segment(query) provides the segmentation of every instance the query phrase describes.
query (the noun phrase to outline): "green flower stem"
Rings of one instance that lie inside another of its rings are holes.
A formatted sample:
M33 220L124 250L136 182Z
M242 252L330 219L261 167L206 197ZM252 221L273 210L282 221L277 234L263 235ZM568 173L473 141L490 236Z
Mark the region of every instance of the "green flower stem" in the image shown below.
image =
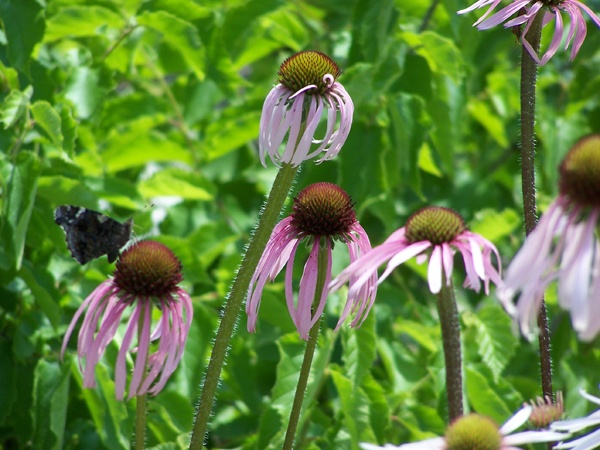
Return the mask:
M135 442L134 450L143 450L145 442L146 415L147 405L147 394L136 396L136 407L135 430L135 434L134 438Z
M145 445L146 414L147 410L147 394L144 394L136 396L136 411L134 437L134 450L143 450ZM146 308L153 307L147 303L141 305L138 321L138 344L140 341L146 312ZM141 357L143 355L138 354L137 357ZM141 385L143 381L139 383Z
M283 446L282 450L292 450L296 432L301 412L309 375L318 339L320 328L321 317L320 316L310 331L301 368L292 408ZM325 286L325 282L327 274L328 260L328 253L327 248L320 247L318 258L318 271L315 292L315 296L313 302L314 309L316 309L316 305L320 300L321 294Z
M190 450L200 450L203 444L220 376L230 342L237 320L238 315L245 297L253 274L279 216L285 201L290 190L299 167L293 167L289 164L284 164L278 173L255 231L235 279L223 312L222 318L215 340L203 385L191 439Z
M460 327L453 285L450 280L450 285L446 285L446 277L443 273L442 282L442 287L437 296L437 307L441 328L446 370L446 385L449 416L449 423L463 415L462 361L461 353L460 332Z
M536 93L537 64L523 45L522 54L521 77L521 150L522 178L522 186L525 228L527 236L535 228L537 221L535 171L535 115ZM553 398L552 375L552 361L550 351L550 340L545 301L542 299L538 315L540 362L542 389L544 397ZM527 34L527 40L535 51L539 54L543 14L539 13L536 17Z

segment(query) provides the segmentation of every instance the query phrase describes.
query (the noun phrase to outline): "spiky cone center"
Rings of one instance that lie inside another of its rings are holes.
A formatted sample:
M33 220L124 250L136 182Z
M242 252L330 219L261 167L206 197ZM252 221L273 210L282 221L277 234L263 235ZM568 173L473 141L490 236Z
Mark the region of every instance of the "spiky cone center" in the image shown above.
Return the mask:
M579 206L595 208L600 207L600 135L591 135L580 140L571 148L563 160L559 168L560 176L559 187L561 194L567 196L570 201Z
M406 223L406 237L412 243L422 241L430 241L432 244L437 245L447 242L452 242L458 235L466 230L466 226L462 217L452 210L444 207L428 207L418 211L411 216Z
M287 87L294 92L296 92L310 85L316 85L316 91L310 91L319 94L324 94L331 86L335 80L341 74L341 70L337 64L328 56L318 51L304 51L295 54L286 59L281 65L278 72L279 78L279 83ZM325 78L325 75L331 75L333 79Z
M114 283L123 291L132 295L156 297L160 297L176 291L178 283L183 279L181 263L171 250L163 244L153 241L142 241L135 244L122 253L116 264L116 269L114 275Z
M347 234L351 231L351 227L356 221L356 216L352 199L344 190L335 184L324 182L320 182L308 186L302 190L294 200L291 224L304 234L311 236L324 236L339 237Z
M551 398L547 397L544 399L538 397L537 402L530 401L533 407L532 412L529 418L529 421L534 428L539 429L547 428L551 422L560 420L564 413L564 406L562 392L558 390L556 397L556 402L553 402Z
M501 449L502 437L495 422L488 418L477 414L470 414L458 418L447 429L445 436L447 450L497 450Z

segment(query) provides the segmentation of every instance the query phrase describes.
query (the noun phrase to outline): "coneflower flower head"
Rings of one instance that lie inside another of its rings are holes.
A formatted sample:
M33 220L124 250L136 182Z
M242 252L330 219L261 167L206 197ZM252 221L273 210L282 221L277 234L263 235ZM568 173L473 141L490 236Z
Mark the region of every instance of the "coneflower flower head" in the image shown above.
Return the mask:
M517 445L541 442L555 442L569 437L569 435L552 431L528 431L511 434L528 420L532 410L532 406L525 406L500 427L490 418L477 414L470 414L460 417L453 421L447 429L444 437L439 437L417 442L396 446L388 444L384 447L364 443L360 445L363 450L377 450L381 449L392 450L520 450Z
M450 286L454 263L453 258L456 249L462 254L467 275L464 286L479 291L483 282L486 294L489 290L489 282L500 283L500 275L491 262L491 253L495 254L499 265L500 260L497 250L493 244L481 236L468 230L461 216L449 208L439 207L426 207L413 214L408 220L405 226L396 231L381 245L373 249L343 271L331 284L331 289L337 289L352 277L357 279L350 291L361 288L363 283L375 274L379 265L388 262L386 269L378 280L379 285L396 267L416 256L418 263L422 263L429 258L428 277L430 291L435 294L439 293L442 287L442 279L445 274L446 283Z
M161 243L150 241L143 241L135 244L123 252L117 262L114 277L100 284L81 305L70 324L64 339L61 354L65 352L67 343L80 316L87 310L78 336L78 352L80 367L85 359L84 378L84 387L89 388L95 387L94 369L108 345L114 337L126 310L132 308L118 354L115 373L116 395L118 399L123 399L127 375L127 353L137 336L137 347L131 350L136 354L132 378L129 389L129 398L147 393L156 394L163 388L181 359L193 315L193 311L190 296L177 284L182 281L181 264L172 251ZM152 331L152 306L157 306L161 312L161 317ZM157 341L156 348L150 354L152 341Z
M302 190L294 200L291 215L283 220L275 227L250 283L246 308L248 316L248 330L254 332L263 288L267 281L272 281L287 263L285 290L288 309L302 339L308 339L308 333L323 312L329 291L327 286L331 278L332 250L335 240L347 246L351 262L371 248L367 235L356 219L353 203L348 194L338 186L330 183L315 183ZM346 305L337 325L338 328L349 314L356 314L350 326L359 326L366 317L375 298L374 278L364 288L349 296ZM301 243L306 243L311 249L300 283L297 302L295 302L292 284L293 266L297 249ZM326 279L321 292L316 293L319 268L318 258L320 249L327 251ZM317 295L318 302L314 301Z
M537 429L547 428L551 423L557 421L562 418L564 411L563 395L561 391L558 391L556 395L556 400L554 403L549 396L542 398L538 397L535 402L532 399L531 404L533 408L529 421L532 426Z
M600 313L600 247L596 233L600 211L600 136L594 135L582 139L570 150L560 165L559 195L548 208L509 266L502 287L496 293L510 314L517 317L523 334L531 339L541 301L545 289L551 281L558 279L558 300L561 307L570 311L573 325L582 340L592 340L600 330L600 321L596 320ZM511 301L518 295L516 307Z
M266 98L261 115L259 142L259 154L262 165L266 166L266 155L269 155L274 164L288 163L297 166L306 160L311 159L325 153L317 162L321 162L336 157L347 138L351 127L354 108L352 100L344 88L337 80L341 73L339 66L325 54L315 51L304 51L287 58L282 64L279 70L279 84L273 88ZM315 134L325 108L327 112L327 123L324 135L321 139L316 139ZM288 134L287 143L282 153L279 148Z
M589 450L596 449L600 446L600 428L597 427L600 425L600 409L599 409L584 417L576 418L554 422L549 426L553 430L574 433L579 432L587 428L594 427L589 433L570 441L562 442L553 448L557 449ZM600 406L600 398L591 395L580 389L580 394L586 399Z
M559 47L562 39L564 30L562 13L567 13L570 19L570 25L565 46L566 51L572 42L570 60L573 60L581 48L587 32L587 27L582 11L586 12L595 23L600 27L600 18L588 7L583 3L577 0L514 0L507 6L488 18L495 8L500 4L501 0L479 0L468 8L458 11L458 15L491 5L487 11L474 25L480 30L489 29L504 22L504 28L526 25L520 35L521 41L531 56L538 64L543 65L555 54ZM551 43L541 59L526 38L530 28L537 14L543 14L543 27L555 18L555 31ZM508 20L516 14L518 14L515 18Z

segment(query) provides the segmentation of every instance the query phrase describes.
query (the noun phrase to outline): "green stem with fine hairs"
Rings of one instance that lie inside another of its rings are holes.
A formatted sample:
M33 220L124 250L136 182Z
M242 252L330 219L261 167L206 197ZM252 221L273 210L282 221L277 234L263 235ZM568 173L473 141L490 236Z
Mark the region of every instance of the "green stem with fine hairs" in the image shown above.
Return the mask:
M203 444L220 376L226 356L228 348L243 301L247 293L251 278L256 268L281 211L292 185L299 166L295 167L289 164L283 164L277 175L257 226L232 286L229 297L226 303L214 343L202 389L191 438L190 450L200 450Z
M460 326L452 281L447 286L445 272L442 277L442 287L440 291L437 295L437 306L442 335L446 372L446 386L448 406L449 418L450 423L457 418L463 415L462 361L460 335Z
M147 412L147 394L136 395L136 409L134 443L134 450L143 450L145 445L146 414ZM146 312L146 308L151 308L152 306L142 300L142 304L140 308L140 314L138 318L138 328L137 332L138 336L138 347L140 341ZM138 353L137 358L142 357ZM144 382L141 379L140 385Z
M309 375L317 343L320 328L321 316L315 324L310 330L303 361L300 371L299 378L295 394L292 408L283 446L282 450L292 450L296 432L301 412ZM313 306L314 310L321 298L321 294L325 288L325 281L327 276L328 258L328 252L327 247L320 247L318 255L318 270Z
M536 94L537 64L523 45L522 50L521 79L521 160L522 178L523 210L526 234L531 234L537 223L535 172L535 116ZM543 298L538 314L540 362L541 380L543 397L553 398L552 375L552 362L550 350L550 336L547 318L545 302ZM542 26L543 12L539 12L536 17L527 34L527 40L538 55L539 52Z

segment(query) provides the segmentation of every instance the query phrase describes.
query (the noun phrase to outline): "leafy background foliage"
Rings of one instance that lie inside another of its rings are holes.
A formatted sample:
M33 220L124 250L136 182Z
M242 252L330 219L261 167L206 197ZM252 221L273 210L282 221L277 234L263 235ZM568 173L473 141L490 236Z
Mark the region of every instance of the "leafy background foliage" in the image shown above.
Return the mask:
M53 209L60 204L83 205L123 220L134 216L137 237L151 237L169 245L184 263L186 288L194 295L195 318L182 363L164 391L150 402L148 446L185 449L200 386L222 305L276 170L259 165L256 146L262 101L275 82L278 65L294 52L313 48L333 56L344 70L341 80L355 101L355 119L349 140L337 160L317 165L307 162L296 180L296 191L317 180L337 183L350 193L373 244L379 244L419 208L431 204L455 208L471 226L499 246L506 265L522 241L518 147L519 46L511 32L500 29L479 32L471 26L478 15L456 16L468 3L454 1L322 0L286 2L273 0L0 0L0 166L2 219L0 225L0 441L4 448L127 449L132 434L133 402L116 402L112 378L117 344L112 344L97 371L98 389L84 391L73 339L63 362L59 355L62 338L77 306L112 270L104 257L81 268L68 254L62 230L53 223ZM358 441L401 443L442 433L446 422L443 359L435 302L427 287L424 268L410 263L396 270L380 289L375 308L361 329L332 331L342 307L343 292L330 297L299 431L301 449L356 449ZM304 347L287 316L281 279L265 291L256 334L248 335L242 313L224 372L208 441L209 448L280 448ZM467 406L502 423L524 402L540 394L535 346L514 335L512 324L495 299L460 289L464 274L455 277L462 324ZM539 201L542 210L556 193L556 166L571 144L583 135L600 131L600 33L592 27L574 64L562 52L540 71L537 124ZM599 354L598 345L577 343L567 316L556 307L555 292L548 292L556 388L566 391L568 412L575 416L590 408L574 393L581 387L597 393ZM347 255L337 252L336 274L345 266Z

